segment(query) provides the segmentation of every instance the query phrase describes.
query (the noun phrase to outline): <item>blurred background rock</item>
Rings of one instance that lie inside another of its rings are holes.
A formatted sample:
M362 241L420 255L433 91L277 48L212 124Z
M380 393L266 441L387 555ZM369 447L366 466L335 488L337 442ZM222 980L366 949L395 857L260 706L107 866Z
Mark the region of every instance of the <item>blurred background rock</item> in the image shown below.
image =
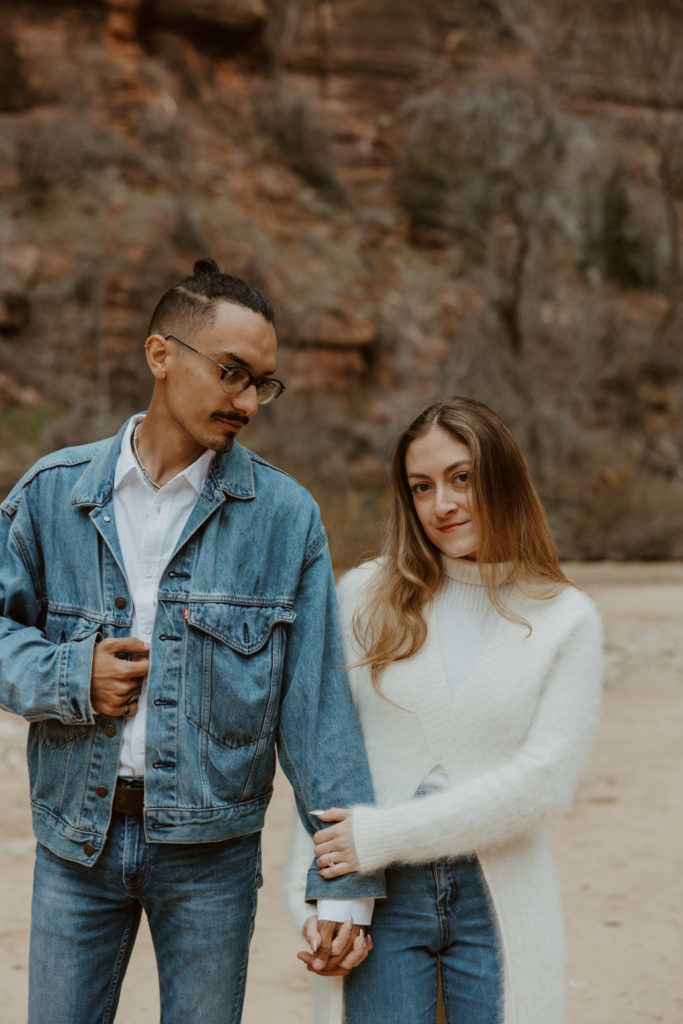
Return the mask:
M337 565L350 564L374 547L388 454L399 427L428 400L450 392L477 396L502 413L521 439L564 559L683 559L683 473L681 260L683 197L683 7L675 0L327 0L83 0L75 2L2 1L0 12L0 495L44 451L110 434L130 412L145 407L150 387L142 352L149 315L159 295L204 255L262 287L276 305L286 397L255 419L244 442L310 485L322 507Z

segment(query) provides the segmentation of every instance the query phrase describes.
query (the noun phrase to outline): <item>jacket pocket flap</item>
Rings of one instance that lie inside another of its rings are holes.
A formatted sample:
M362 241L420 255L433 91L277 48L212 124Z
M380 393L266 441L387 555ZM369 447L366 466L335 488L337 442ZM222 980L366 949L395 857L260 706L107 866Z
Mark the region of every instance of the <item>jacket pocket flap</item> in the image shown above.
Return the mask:
M222 603L199 603L190 606L188 620L191 625L225 643L235 650L243 654L253 654L265 645L275 624L293 622L297 614L290 608L284 605L257 606Z

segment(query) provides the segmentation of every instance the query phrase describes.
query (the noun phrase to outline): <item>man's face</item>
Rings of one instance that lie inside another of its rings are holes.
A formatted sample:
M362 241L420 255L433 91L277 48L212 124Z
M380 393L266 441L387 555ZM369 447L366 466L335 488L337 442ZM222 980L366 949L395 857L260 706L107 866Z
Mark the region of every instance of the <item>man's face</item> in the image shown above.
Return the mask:
M221 369L174 340L170 340L164 392L164 399L170 419L200 448L224 452L230 450L239 431L258 410L256 387L252 385L237 394L226 394L221 388ZM274 328L262 315L240 305L225 301L218 303L214 324L194 330L185 337L181 328L172 332L205 355L223 364L243 366L256 378L271 375L275 372L277 343Z

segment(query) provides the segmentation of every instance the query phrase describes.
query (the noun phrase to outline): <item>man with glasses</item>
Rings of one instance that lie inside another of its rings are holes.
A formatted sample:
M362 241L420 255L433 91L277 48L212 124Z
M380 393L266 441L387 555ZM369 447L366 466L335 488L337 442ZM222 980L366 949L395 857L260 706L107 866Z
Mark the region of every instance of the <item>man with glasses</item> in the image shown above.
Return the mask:
M257 290L206 260L162 297L152 317L145 349L154 387L147 414L133 416L112 439L57 452L38 461L0 507L0 705L30 721L28 750L33 820L38 842L34 882L29 993L29 1024L89 1024L113 1021L123 978L143 909L147 915L158 963L163 1024L224 1024L241 1020L247 959L260 879L260 832L272 789L276 749L309 833L320 827L315 808L372 801L372 790L357 721L343 673L329 554L317 507L303 487L234 441L251 417L285 390L275 374L276 340L271 306ZM306 899L318 900L320 944L313 967L321 973L344 973L363 959L368 949L362 926L369 921L373 896L383 895L382 879L352 875L326 882L312 865Z

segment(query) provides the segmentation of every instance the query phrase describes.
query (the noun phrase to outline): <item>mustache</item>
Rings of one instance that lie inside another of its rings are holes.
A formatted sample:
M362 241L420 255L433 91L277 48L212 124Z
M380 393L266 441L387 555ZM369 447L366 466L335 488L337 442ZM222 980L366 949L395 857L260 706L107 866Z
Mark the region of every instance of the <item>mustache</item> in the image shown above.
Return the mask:
M216 419L232 421L239 423L244 426L248 424L250 418L234 412L223 412L217 411L211 414L211 418L216 418Z

